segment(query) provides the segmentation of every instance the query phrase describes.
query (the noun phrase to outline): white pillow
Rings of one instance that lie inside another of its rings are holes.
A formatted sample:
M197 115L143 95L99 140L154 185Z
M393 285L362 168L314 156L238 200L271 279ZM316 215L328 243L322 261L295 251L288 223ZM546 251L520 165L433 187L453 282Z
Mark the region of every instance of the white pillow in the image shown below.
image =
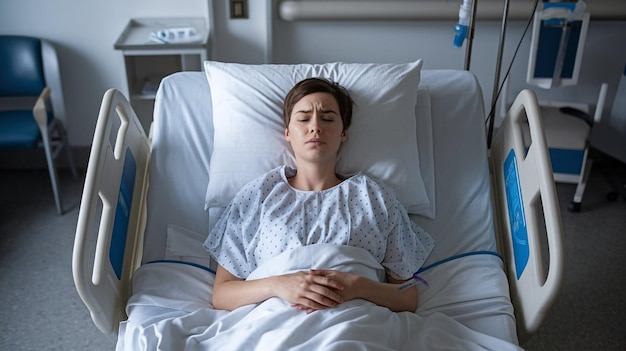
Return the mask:
M340 149L336 171L341 174L349 174L359 171L384 181L394 188L399 199L408 210L414 209L417 214L429 208L429 201L420 170L416 131L415 111L422 60L410 63L398 64L368 64L344 63L277 65L273 64L253 65L207 61L205 68L211 91L215 135L210 165L205 207L225 207L244 184L279 165L285 164L295 168L295 160L290 144L285 140L282 110L284 97L297 82L310 77L324 77L339 83L348 89L355 103L348 139Z
M434 154L433 134L431 110L431 100L430 91L425 87L421 87L418 91L415 112L416 119L417 137L421 175L425 186L429 202L421 205L416 205L407 209L409 213L417 214L434 219L435 217L435 203L436 199L435 192L435 177Z

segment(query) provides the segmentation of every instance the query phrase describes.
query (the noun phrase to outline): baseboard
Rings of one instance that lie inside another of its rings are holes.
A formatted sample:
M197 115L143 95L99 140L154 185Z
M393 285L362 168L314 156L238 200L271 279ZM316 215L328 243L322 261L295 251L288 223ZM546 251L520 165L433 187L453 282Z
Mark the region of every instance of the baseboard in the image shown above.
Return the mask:
M26 150L4 151L0 152L0 169L47 169L47 164L44 152L42 148L34 150ZM87 167L91 146L71 146L70 148L75 166L79 170L86 169ZM58 155L55 161L58 169L69 169L69 164L64 151Z

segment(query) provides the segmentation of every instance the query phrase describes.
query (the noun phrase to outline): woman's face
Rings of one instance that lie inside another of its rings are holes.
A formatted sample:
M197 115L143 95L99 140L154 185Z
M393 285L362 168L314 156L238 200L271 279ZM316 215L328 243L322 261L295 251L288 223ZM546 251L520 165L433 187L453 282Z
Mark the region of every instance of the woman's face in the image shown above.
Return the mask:
M289 124L285 131L285 135L287 139L291 144L297 159L310 162L321 162L325 161L334 163L341 143L346 140L347 136L346 131L343 130L343 123L340 115L338 103L332 95L328 93L313 93L305 96L294 105Z

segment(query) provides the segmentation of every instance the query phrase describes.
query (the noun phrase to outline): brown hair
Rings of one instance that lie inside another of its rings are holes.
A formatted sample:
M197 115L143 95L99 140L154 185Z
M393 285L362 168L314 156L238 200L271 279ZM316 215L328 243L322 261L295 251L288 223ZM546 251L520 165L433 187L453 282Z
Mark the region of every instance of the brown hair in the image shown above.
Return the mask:
M306 96L315 93L328 93L332 95L338 103L339 111L343 124L343 129L347 130L351 124L353 101L348 92L344 87L337 83L327 79L321 78L307 78L297 83L289 92L285 98L283 108L283 115L285 126L288 128L292 111L297 102Z

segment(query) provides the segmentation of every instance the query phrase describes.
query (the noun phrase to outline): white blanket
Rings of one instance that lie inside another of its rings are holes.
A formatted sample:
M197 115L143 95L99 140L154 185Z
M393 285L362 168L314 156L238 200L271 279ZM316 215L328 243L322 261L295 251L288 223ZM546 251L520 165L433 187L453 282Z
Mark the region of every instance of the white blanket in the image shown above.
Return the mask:
M117 346L118 350L297 350L422 350L455 349L470 350L481 349L504 350L519 350L518 346L472 330L446 315L439 313L422 316L412 312L394 313L388 309L363 300L348 301L335 308L317 311L307 314L294 308L287 302L278 298L271 298L257 305L244 306L231 312L215 310L210 307L210 281L206 279L209 273L193 267L199 277L189 279L174 275L169 279L163 279L163 267L152 270L149 264L135 273L134 281L141 281L142 293L133 295L128 305L129 319L120 326L120 338ZM268 276L312 268L323 269L337 269L363 275L375 280L382 275L382 268L367 251L353 247L322 244L302 248L276 257L253 272L249 279L257 279ZM159 296L164 284L171 285L171 289L180 290L183 284L192 284L191 291L196 287L205 293L206 300L192 303Z

